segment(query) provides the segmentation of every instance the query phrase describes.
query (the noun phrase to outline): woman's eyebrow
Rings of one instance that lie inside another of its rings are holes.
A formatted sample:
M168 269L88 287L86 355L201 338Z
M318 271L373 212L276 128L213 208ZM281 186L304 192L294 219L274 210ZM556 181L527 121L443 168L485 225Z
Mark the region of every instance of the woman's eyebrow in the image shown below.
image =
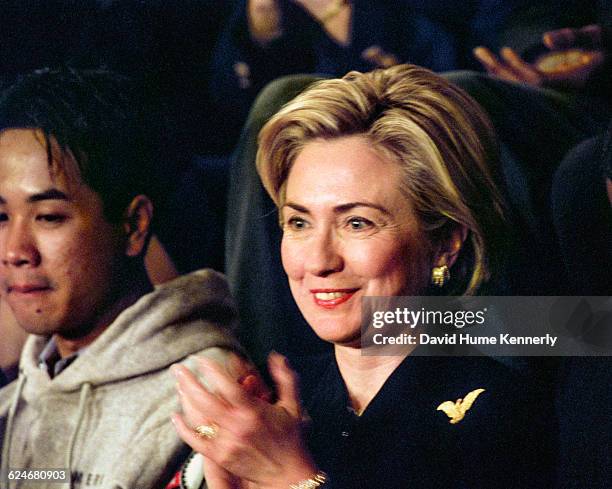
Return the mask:
M353 209L359 207L367 207L375 209L387 215L391 214L389 210L382 206L371 202L363 201L358 201L354 202L350 202L338 205L334 207L334 213L339 214L343 213L348 212ZM305 207L299 204L292 202L287 202L281 206L281 210L286 207L288 207L302 213L310 213L310 211Z
M299 212L304 213L309 213L309 210L305 207L296 203L290 202L286 202L281 206L281 210L286 207L289 207Z
M335 213L342 213L347 212L357 207L367 207L375 209L387 215L391 215L390 214L389 210L382 206L371 202L363 201L358 201L339 205L334 208Z

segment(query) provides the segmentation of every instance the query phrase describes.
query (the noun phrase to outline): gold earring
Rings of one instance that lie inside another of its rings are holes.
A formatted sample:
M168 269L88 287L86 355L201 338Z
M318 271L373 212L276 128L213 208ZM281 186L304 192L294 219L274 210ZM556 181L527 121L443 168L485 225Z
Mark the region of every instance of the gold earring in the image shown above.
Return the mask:
M438 267L433 267L431 280L433 284L438 287L443 287L447 283L450 278L450 273L449 269L447 265L443 265Z

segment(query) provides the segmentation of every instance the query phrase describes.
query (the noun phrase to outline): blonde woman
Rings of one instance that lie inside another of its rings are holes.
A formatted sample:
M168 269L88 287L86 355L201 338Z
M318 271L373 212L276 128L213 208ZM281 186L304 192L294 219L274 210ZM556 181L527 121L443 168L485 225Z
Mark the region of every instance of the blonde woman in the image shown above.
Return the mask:
M208 361L200 366L212 382L207 391L186 369L175 367L184 414L173 418L180 436L204 457L208 489L237 487L292 488L521 487L549 487L549 466L545 420L550 410L529 381L490 358L458 358L413 356L408 348L401 355L365 356L361 350L361 298L368 296L399 296L437 294L475 294L495 273L498 239L503 236L503 206L494 182L495 144L490 124L478 105L460 90L426 69L406 65L364 74L351 72L342 79L319 81L285 106L266 124L260 134L257 167L264 186L277 205L283 233L281 253L291 292L304 318L319 337L333 345L333 355L314 359L303 379L301 402L296 376L281 355L271 355L269 366L279 399L274 405L258 399ZM465 418L453 423L437 406L445 400L458 401L477 389L483 389ZM302 421L306 417L311 421L306 429Z

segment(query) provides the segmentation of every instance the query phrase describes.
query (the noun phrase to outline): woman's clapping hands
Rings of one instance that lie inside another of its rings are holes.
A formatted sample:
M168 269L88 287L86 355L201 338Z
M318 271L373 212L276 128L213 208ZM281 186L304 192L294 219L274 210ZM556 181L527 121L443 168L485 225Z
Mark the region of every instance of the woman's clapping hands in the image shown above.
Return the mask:
M277 388L278 400L273 404L268 401L258 379L251 375L237 381L220 366L208 359L199 359L199 368L209 387L205 388L188 369L176 364L172 369L178 381L179 398L184 413L174 415L173 420L180 437L194 449L205 457L205 473L209 489L250 488L286 488L291 484L311 477L317 470L304 447L301 426L302 416L296 375L289 367L285 358L277 354L271 354L269 360L269 370ZM205 425L213 428L214 435L204 436L193 430L197 427Z

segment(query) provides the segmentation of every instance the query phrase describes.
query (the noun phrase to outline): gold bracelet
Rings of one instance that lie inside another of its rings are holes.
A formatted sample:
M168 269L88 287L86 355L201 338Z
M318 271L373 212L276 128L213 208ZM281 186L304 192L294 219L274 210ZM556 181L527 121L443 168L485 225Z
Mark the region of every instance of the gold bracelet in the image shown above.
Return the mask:
M291 484L288 489L315 489L320 487L324 485L327 480L327 475L323 472L319 470L313 477L299 482L295 484Z
M348 0L335 0L332 5L329 6L325 11L319 18L319 23L324 24L336 16L342 11L344 7L348 5Z

